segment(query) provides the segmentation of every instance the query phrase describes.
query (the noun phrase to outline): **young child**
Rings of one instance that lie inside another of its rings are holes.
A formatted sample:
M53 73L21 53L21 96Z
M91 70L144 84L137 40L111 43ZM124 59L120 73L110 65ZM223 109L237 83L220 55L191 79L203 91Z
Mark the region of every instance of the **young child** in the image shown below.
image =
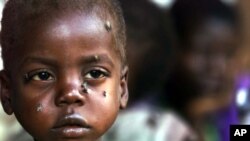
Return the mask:
M90 141L97 141L107 131L114 121L118 113L119 109L125 107L128 99L127 82L127 68L124 48L125 42L125 27L121 9L116 0L13 0L9 0L6 5L3 12L2 24L1 41L4 70L0 72L1 88L1 99L3 107L6 113L10 115L14 113L18 120L27 132L31 134L36 141L57 141L61 140Z

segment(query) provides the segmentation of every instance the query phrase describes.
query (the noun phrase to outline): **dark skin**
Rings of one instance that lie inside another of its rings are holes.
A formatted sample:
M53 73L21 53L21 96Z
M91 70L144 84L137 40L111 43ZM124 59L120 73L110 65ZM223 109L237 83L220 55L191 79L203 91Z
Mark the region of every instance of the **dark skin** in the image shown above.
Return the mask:
M234 36L237 34L234 30L231 25L226 22L215 19L209 19L202 22L200 28L197 28L195 32L190 37L190 41L189 45L191 46L191 51L187 53L184 59L186 60L186 67L190 70L202 89L203 93L217 93L222 92L231 87L232 85L227 82L233 83L232 75L230 75L228 69L233 69L230 66L234 56L237 46L237 36Z
M237 37L237 33L235 29L228 23L222 20L214 18L215 19L208 19L203 22L193 30L193 32L190 36L188 44L190 48L187 52L180 54L181 63L184 69L191 77L193 79L190 81L196 84L199 94L199 96L195 97L187 103L185 111L194 128L196 128L200 136L200 140L204 140L203 137L203 125L206 121L206 116L228 106L232 102L234 83L234 78L237 72L237 69L235 57L238 45Z
M11 72L1 71L1 97L4 109L7 114L14 113L19 121L26 130L38 141L95 141L99 139L113 123L118 113L119 109L125 107L128 99L127 80L127 67L122 66L121 61L114 49L115 44L112 32L104 28L105 21L93 13L88 15L68 13L41 24L38 22L32 25L29 30L23 30L22 36L23 40L21 48L15 50L15 57L16 61L11 62L12 64ZM88 94L84 93L81 86L85 81L91 90ZM40 104L42 108L38 110ZM112 19L110 21L112 26Z
M234 78L236 71L235 60L235 56L237 49L237 44L238 44L236 35L237 33L231 25L224 21L215 18L205 20L195 31L190 37L190 41L191 51L186 53L183 57L183 63L185 67L193 78L200 90L201 96L196 99L190 104L191 106L190 111L191 115L200 116L217 110L226 106L231 102ZM198 105L205 105L203 106L196 106Z

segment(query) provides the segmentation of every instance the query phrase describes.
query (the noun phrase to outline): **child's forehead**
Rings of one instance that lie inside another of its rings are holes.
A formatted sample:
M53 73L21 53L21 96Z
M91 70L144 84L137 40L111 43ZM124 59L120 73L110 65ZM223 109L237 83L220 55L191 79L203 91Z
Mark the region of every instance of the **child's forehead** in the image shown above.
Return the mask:
M65 35L69 36L75 33L72 32L72 29L76 29L73 31L77 31L77 33L94 32L98 32L105 31L105 21L106 20L102 19L96 15L76 15L72 14L74 15L64 15L60 17L58 17L47 22L47 24L40 27L40 28L44 28L49 29L46 31L55 35ZM106 22L109 21L108 19ZM102 34L98 35L101 36Z
M76 47L80 44L80 46L89 50L95 51L99 50L100 51L106 48L107 54L113 54L112 56L118 57L114 49L115 47L115 40L113 34L105 28L105 21L96 15L92 14L88 15L89 14L80 15L82 14L70 15L64 14L64 15L53 18L41 24L37 22L32 26L30 30L24 31L23 36L23 47L30 52L35 52L44 50L50 50L51 48L58 47L62 49L60 50L66 49L69 47ZM66 51L69 55L71 49ZM32 38L32 40L28 40Z
M22 35L24 39L37 38L49 39L52 40L60 38L66 41L67 40L74 37L81 36L87 39L94 40L98 41L104 38L114 40L113 32L109 32L105 27L105 23L108 22L113 22L111 21L102 19L97 15L92 13L88 14L78 14L72 13L74 14L68 13L70 14L65 14L57 16L52 17L43 22L37 21L38 22L33 22L25 28L24 28ZM26 30L29 28L31 30Z
M90 19L100 20L99 21L101 25L107 21L109 21L113 23L111 24L115 24L112 15L111 15L108 13L107 12L103 13L100 12L95 10L89 11L70 10L64 11L59 11L53 10L48 13L39 15L38 16L38 17L33 18L33 16L29 17L29 15L27 15L27 21L26 23L37 24L41 24L38 26L42 26L44 24L48 24L55 23L60 25L61 22L67 22L65 21L71 22L72 20L73 19L77 19L73 21L77 23L80 22L87 21ZM91 26L91 24L90 24L87 26ZM74 24L73 22L70 24ZM19 22L24 22L22 21L21 21ZM25 22L23 23L25 24Z
M113 20L110 16L105 18L97 13L95 12L82 12L80 13L76 11L59 12L55 11L54 13L51 13L51 16L46 18L46 17L41 16L36 19L28 21L26 25L25 23L21 31L21 35L24 36L32 36L33 32L42 33L46 35L44 36L51 35L55 37L58 35L60 36L65 35L65 37L69 37L76 34L81 34L86 33L88 36L90 32L95 33L100 37L105 35L105 36L110 35L114 38L114 31L108 32L105 25L108 23L112 24L112 28L114 24ZM106 33L104 34L100 34L101 32ZM109 32L109 34L105 34L108 33Z
M15 50L20 50L17 48L20 48L24 42L33 38L32 33L40 34L39 31L50 28L59 34L58 30L65 35L71 36L72 35L65 24L66 23L72 27L81 31L88 31L84 29L97 29L101 30L104 29L109 30L110 34L112 34L112 37L115 42L115 51L124 61L124 43L126 38L125 35L125 28L122 15L120 15L120 9L115 7L115 2L111 1L96 1L94 0L72 1L72 3L66 0L58 1L51 1L45 0L44 2L42 1L37 2L35 5L31 4L30 1L23 1L17 2L11 1L7 3L4 11L3 24L4 41L6 44L4 48L3 54L4 58L9 59L11 58L11 53L5 49L11 45L10 43L14 38L13 48L15 45ZM79 23L85 25L79 28ZM15 31L15 34L12 34L12 31ZM14 8L14 12L10 11ZM19 4L19 6L14 6ZM56 3L56 5L52 4ZM10 17L14 17L10 19Z

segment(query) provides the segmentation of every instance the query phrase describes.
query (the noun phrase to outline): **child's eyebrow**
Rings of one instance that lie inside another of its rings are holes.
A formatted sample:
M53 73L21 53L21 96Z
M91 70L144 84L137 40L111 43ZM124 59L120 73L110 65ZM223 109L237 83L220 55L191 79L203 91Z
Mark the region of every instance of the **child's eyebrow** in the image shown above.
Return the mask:
M52 59L46 57L45 59L45 57L35 56L29 56L23 60L19 66L21 67L27 63L37 63L46 64L52 66L56 66L57 67L58 66L56 61Z
M84 56L81 63L84 64L93 64L102 63L106 63L110 65L112 67L114 67L114 63L108 55L104 54L98 54L96 55Z

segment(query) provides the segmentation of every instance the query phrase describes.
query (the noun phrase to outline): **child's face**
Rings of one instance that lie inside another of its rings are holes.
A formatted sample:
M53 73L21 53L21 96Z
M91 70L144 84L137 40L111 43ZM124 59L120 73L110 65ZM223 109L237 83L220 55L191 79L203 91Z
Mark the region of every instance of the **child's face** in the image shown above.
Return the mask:
M38 141L49 141L70 140L93 141L98 139L112 124L115 119L119 109L125 106L127 101L127 87L126 80L123 76L127 71L121 67L121 62L114 50L115 41L111 32L107 31L104 26L106 21L102 20L94 14L86 15L78 15L68 14L53 20L50 20L44 23L37 23L32 25L29 30L25 31L22 36L23 40L21 49L15 53L17 62L13 63L13 70L10 78L2 71L2 82L6 83L2 85L2 100L5 110L9 115L13 111L19 121L28 132ZM83 84L85 81L88 92L84 91Z
M205 23L201 25L198 29L194 31L190 38L190 50L185 56L184 61L185 59L186 68L191 72L203 91L204 92L210 93L214 94L227 91L233 87L232 82L233 84L233 75L229 73L232 71L232 64L237 46L237 38L234 30L231 25L225 22L215 19L208 19Z

